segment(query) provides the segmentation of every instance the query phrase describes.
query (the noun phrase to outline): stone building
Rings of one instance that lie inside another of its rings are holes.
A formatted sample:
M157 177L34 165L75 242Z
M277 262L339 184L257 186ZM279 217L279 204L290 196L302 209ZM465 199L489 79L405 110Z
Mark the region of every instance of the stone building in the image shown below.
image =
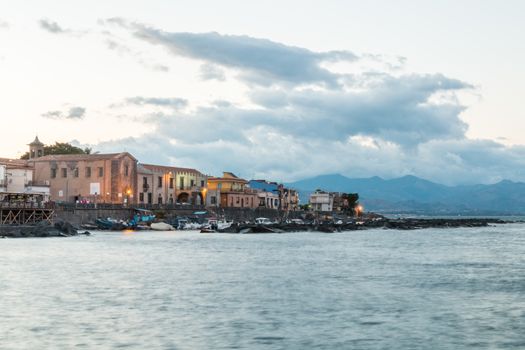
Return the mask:
M208 198L207 205L211 206L247 208L255 208L259 207L259 198L256 190L251 189L247 186L248 181L240 178L230 172L224 172L222 177L212 177L208 178Z
M58 155L44 155L39 157L37 148L35 158L31 157L28 163L33 167L35 180L40 181L48 181L50 185L50 196L52 201L61 202L67 202L86 201L100 203L111 203L120 204L137 202L137 159L127 152L108 154L80 154Z
M139 174L137 187L139 191L139 203L160 204L183 204L202 205L206 202L207 188L207 176L195 169L147 164L139 164Z

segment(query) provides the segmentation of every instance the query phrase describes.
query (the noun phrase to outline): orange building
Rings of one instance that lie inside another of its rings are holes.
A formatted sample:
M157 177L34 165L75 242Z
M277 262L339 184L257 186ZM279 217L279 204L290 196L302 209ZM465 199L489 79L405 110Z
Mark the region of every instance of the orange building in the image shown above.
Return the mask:
M244 208L257 208L259 205L259 199L256 191L251 189L247 186L248 181L238 177L234 174L230 172L224 172L222 177L212 177L208 178L208 196L207 205L210 206L233 207Z

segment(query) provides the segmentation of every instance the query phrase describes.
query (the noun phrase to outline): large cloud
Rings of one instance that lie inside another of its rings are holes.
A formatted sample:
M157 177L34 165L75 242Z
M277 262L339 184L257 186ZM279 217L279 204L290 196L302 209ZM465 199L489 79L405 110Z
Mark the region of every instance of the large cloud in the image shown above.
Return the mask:
M340 75L332 72L322 67L322 63L337 61L355 61L358 57L350 51L343 51L316 52L303 48L281 44L270 40L237 35L223 35L215 32L207 33L178 33L168 32L138 23L129 23L123 19L116 18L105 21L107 23L114 23L130 29L136 37L152 44L165 46L173 54L187 57L226 67L240 70L242 80L270 86L275 82L286 82L294 84L322 84L329 87L339 86Z
M109 21L120 25L141 41L165 47L174 54L202 61L201 78L218 80L222 84L226 84L224 69L237 71L237 78L247 86L249 104L238 104L226 101L213 101L195 106L190 102L179 103L179 97L131 97L116 105L136 109L133 115L140 115L153 131L137 137L105 142L93 147L101 151L113 151L124 148L134 153L142 161L195 167L211 174L218 174L223 170L234 171L246 177L264 177L275 180L287 181L320 174L337 172L356 177L377 175L391 177L413 174L448 184L498 181L502 178L525 181L525 175L520 170L525 164L525 147L506 147L494 141L468 139L465 135L468 126L459 116L465 108L458 100L457 92L474 89L472 85L440 74L418 74L398 72L400 67L339 73L326 68L329 61L344 61L353 65L370 55L358 56L348 51L316 52L263 39L214 33L172 33L140 24L114 19ZM383 56L377 55L373 58L380 61Z

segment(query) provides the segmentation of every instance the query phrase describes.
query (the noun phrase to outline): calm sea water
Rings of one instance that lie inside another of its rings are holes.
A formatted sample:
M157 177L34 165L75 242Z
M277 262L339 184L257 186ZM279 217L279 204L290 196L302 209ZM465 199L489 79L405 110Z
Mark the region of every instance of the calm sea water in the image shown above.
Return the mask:
M352 349L525 349L525 225L514 224L480 229L455 229L406 231L376 230L330 234L300 233L277 235L236 235L187 232L96 233L90 237L47 239L0 239L0 349L13 349Z

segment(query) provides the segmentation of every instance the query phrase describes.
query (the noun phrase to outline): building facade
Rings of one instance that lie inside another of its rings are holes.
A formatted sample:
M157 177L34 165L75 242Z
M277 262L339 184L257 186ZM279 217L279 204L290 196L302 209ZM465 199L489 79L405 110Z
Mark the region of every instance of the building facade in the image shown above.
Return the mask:
M28 161L24 160L0 158L0 202L5 202L12 203L16 202L21 203L44 203L48 201L50 192L49 182L45 181L35 181L33 178L33 170Z
M128 152L109 154L84 154L50 155L32 158L27 162L33 167L35 179L39 181L48 181L50 186L50 197L52 201L61 202L88 202L97 203L132 204L137 202L137 160Z
M248 208L258 208L260 201L256 191L247 187L248 181L238 177L234 174L230 172L224 172L222 177L208 177L208 196L207 205L213 207L225 207Z
M140 164L140 174L137 187L143 194L139 194L139 203L160 204L181 204L204 205L206 201L207 190L207 176L195 169L147 164Z
M269 182L265 180L249 180L248 186L252 189L256 191L259 199L259 207L270 209L280 209L281 205L280 196L280 192L279 190L281 186L274 182Z
M286 211L295 211L299 210L300 201L299 200L299 195L297 191L293 189L287 188L283 186L281 186L279 190L280 194L280 196L281 210Z
M312 210L316 212L332 212L333 210L334 197L333 193L327 192L321 190L317 190L311 194L309 200Z

